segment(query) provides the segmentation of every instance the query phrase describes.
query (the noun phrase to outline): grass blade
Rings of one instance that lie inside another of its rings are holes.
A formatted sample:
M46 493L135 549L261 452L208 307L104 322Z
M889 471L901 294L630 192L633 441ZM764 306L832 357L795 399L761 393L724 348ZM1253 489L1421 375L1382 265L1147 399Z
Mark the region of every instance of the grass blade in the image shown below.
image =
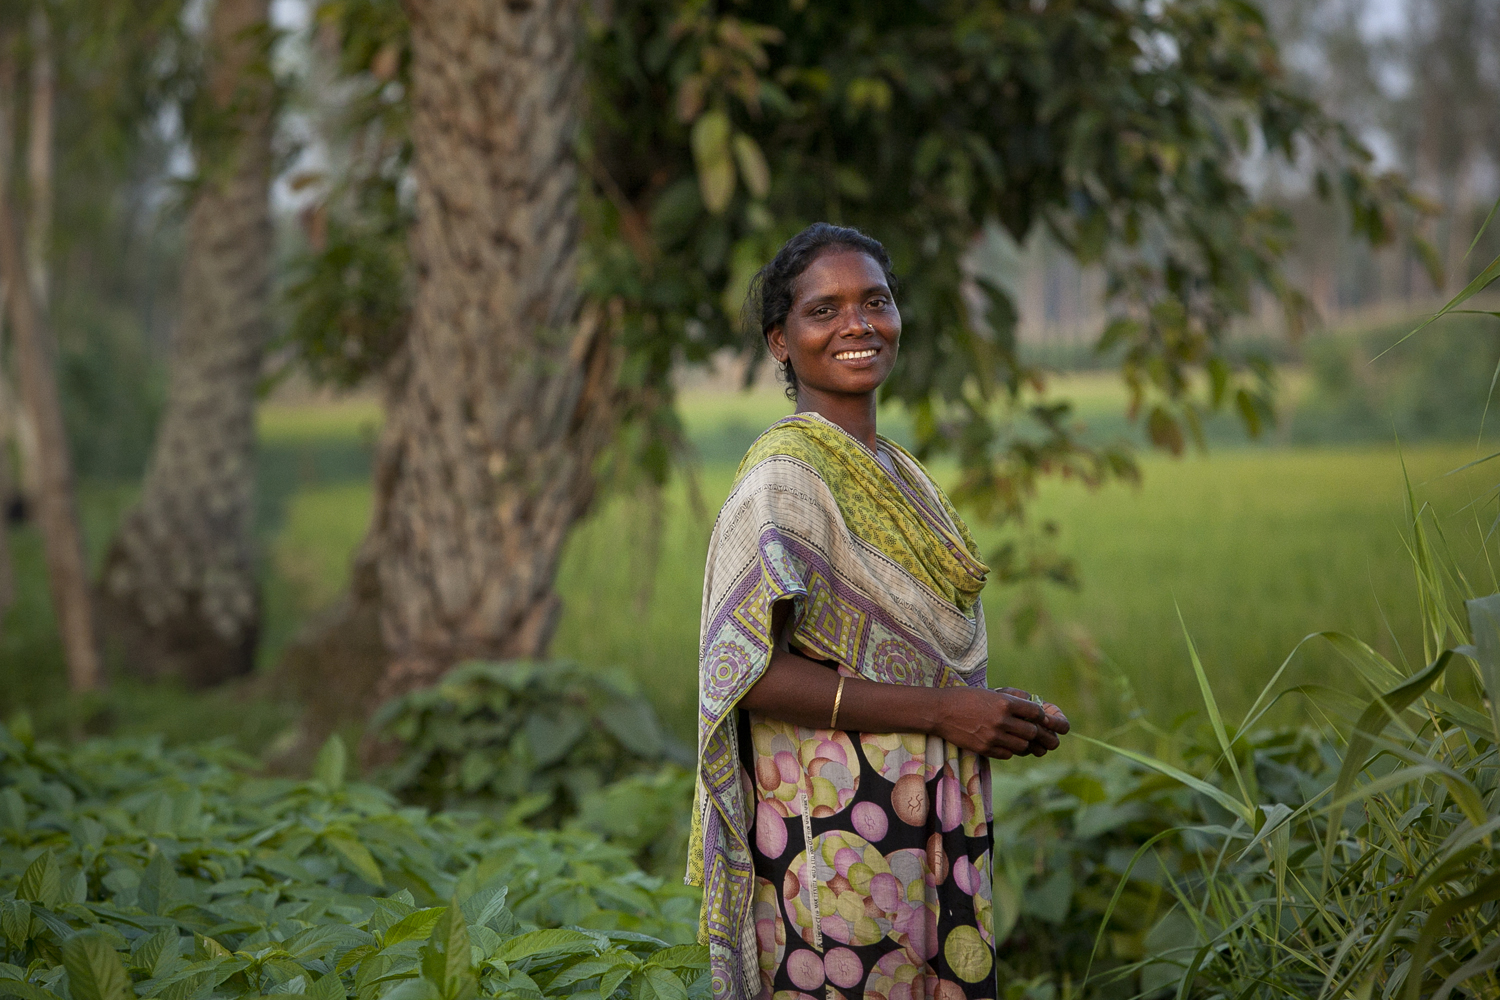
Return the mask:
M1464 260L1467 260L1475 248L1495 217L1497 210L1500 210L1500 200L1497 201L1490 210L1486 218L1479 229L1465 254Z
M1483 290L1500 277L1500 257L1497 257L1472 281L1460 292L1437 312L1372 359L1372 363L1438 320L1455 311L1457 307Z
M1255 817L1253 808L1205 781L1152 757L1106 743L1077 733L1073 738L1127 758L1168 777L1204 795L1223 807L1253 830Z
M1424 693L1442 675L1452 656L1452 650L1445 650L1425 669L1385 695L1377 698L1361 715L1350 738L1332 796L1334 803L1342 800L1365 765L1368 754L1376 739L1387 725ZM1322 884L1326 888L1334 848L1342 816L1342 811L1334 810L1330 815L1325 839Z
M1218 706L1194 643L1186 625L1179 605L1173 602L1186 640L1191 662L1217 741L1234 777L1246 806L1253 806L1253 802L1240 771Z

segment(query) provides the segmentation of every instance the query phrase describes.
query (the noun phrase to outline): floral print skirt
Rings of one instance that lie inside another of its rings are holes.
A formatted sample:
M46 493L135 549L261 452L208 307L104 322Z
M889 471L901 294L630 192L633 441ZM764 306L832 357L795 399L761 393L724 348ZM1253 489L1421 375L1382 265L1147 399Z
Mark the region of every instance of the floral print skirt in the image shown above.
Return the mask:
M806 729L741 710L739 744L747 801L755 804L750 841L755 877L753 916L757 936L763 1000L989 1000L997 995L992 925L990 778L987 762L940 739L920 734L878 734Z

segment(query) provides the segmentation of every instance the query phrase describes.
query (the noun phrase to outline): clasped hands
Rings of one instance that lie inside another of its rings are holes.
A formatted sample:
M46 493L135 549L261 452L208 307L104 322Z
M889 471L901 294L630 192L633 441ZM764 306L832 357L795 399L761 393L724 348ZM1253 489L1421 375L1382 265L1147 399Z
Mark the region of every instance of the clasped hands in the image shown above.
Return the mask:
M1034 701L1028 692L1010 686L998 689L958 688L943 689L947 703L937 735L950 742L988 757L1004 760L1016 756L1043 756L1060 745L1059 737L1070 732L1070 722L1054 704Z

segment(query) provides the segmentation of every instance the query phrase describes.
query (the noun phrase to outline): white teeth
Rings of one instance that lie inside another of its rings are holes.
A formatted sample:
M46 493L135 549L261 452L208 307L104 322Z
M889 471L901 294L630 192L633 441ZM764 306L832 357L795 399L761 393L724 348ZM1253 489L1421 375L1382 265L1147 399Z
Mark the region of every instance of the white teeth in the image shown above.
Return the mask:
M835 355L835 359L846 360L851 360L860 359L873 356L876 352L874 348L858 351L841 352Z

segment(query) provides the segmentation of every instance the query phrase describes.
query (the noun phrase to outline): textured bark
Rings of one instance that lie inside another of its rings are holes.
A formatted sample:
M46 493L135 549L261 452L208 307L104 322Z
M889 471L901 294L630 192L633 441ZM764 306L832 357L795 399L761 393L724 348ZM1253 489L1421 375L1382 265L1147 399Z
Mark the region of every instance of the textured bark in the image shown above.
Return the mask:
M12 322L20 397L38 433L36 501L53 604L66 659L70 688L75 691L90 691L100 684L100 664L87 571L77 513L75 486L55 375L52 346L44 315L36 307L6 189L0 186L0 279L5 283L8 312Z
M593 497L593 463L615 427L615 357L607 320L583 304L576 277L579 231L574 150L582 75L575 56L580 0L407 0L412 42L412 121L418 201L410 243L416 289L408 341L387 376L387 418L378 444L373 522L356 562L355 586L340 612L293 653L294 661L310 665L355 645L378 613L382 654L360 665L323 666L310 720L338 700L366 711L379 701L428 684L460 659L537 656L545 652L561 606L552 586L562 543Z
M272 238L268 199L271 167L272 92L266 68L267 0L216 0L210 16L210 97L235 120L234 140L223 161L207 163L188 219L181 316L174 335L167 408L153 449L140 504L127 516L107 555L102 580L107 628L120 642L129 669L143 676L177 676L200 687L252 670L259 626L260 603L253 556L254 416L257 383L268 333L267 317Z

